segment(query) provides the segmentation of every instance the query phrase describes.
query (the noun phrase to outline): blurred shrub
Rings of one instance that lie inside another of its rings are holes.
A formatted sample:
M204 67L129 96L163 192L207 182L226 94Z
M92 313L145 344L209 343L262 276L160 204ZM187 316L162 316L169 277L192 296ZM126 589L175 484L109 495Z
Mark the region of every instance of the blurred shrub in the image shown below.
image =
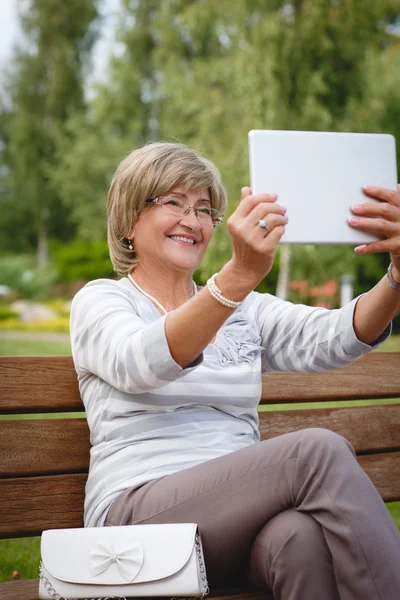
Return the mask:
M54 298L45 301L47 307L54 311L57 315L62 317L65 316L69 317L70 311L70 303L63 298Z
M42 332L69 333L69 317L58 317L58 318L47 320L43 320L31 322L24 322L16 318L6 319L0 322L0 326L1 330L12 331Z
M59 280L68 283L77 280L90 280L98 278L105 278L114 276L114 273L109 256L107 244L105 240L98 240L90 241L77 239L68 244L63 244L53 241L50 247L53 260L59 276Z
M14 319L18 317L18 314L10 309L7 305L0 303L0 322L5 320L8 319Z
M57 273L53 266L45 267L37 267L32 257L24 255L7 255L0 258L0 283L8 286L15 292L25 298L38 298L44 296L51 285L57 278Z

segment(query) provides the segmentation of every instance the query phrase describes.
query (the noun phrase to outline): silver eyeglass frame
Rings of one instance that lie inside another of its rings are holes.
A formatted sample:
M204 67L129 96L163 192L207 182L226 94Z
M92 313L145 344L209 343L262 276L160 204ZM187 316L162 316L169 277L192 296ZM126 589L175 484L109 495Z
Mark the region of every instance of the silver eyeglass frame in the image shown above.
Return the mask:
M185 201L181 199L176 198L170 195L165 196L160 196L155 198L147 199L146 202L147 204L158 205L164 207L166 206L160 201L169 198L176 200L180 202L186 206L186 210L182 216L186 216L192 209L196 217L198 218L198 212L202 207L195 207L190 205ZM215 222L212 218L212 223L214 227L215 227L221 223L223 219L223 213L212 207L211 206L211 210L215 212L218 216ZM170 210L170 214L176 214L171 211Z

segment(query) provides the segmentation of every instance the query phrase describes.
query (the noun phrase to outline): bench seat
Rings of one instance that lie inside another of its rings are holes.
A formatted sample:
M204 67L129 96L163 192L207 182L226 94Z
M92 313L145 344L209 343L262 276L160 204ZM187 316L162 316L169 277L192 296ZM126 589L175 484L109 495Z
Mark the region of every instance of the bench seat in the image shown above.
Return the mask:
M0 584L1 596L1 600L38 600L38 579L30 579L32 580L13 581ZM264 593L254 588L252 590L249 585L239 584L237 586L226 588L219 590L214 590L207 598L214 598L220 600L265 600L269 597ZM149 600L149 598L144 598L141 600Z
M11 416L11 420L0 420L0 490L1 500L0 538L39 536L44 529L83 526L83 505L89 458L89 435L71 356L55 357L0 357L0 414ZM372 480L385 501L400 501L400 352L373 352L351 365L339 370L321 374L272 373L264 375L260 414L260 431L263 440L285 433L309 427L324 427L343 435L352 443L360 463ZM38 579L0 582L0 600L38 600ZM221 600L266 600L271 597L247 584L240 583L227 588L213 589L209 597ZM302 403L327 402L331 400L344 400L343 407L313 408L313 404L301 410ZM375 406L350 406L349 400L373 398L388 399ZM36 418L44 413L53 417L45 419ZM296 403L286 411L287 403ZM23 413L24 419L17 419Z

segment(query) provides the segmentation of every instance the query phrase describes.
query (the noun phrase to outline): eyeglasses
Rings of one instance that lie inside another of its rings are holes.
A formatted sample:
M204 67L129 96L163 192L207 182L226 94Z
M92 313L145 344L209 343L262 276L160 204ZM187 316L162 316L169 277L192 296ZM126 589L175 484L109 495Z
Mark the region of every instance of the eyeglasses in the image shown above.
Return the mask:
M179 198L172 196L163 196L152 199L148 199L146 202L150 204L163 206L166 212L182 217L189 214L190 210L193 210L197 218L204 222L209 221L215 226L222 222L223 214L216 209L206 206L191 206L186 202Z

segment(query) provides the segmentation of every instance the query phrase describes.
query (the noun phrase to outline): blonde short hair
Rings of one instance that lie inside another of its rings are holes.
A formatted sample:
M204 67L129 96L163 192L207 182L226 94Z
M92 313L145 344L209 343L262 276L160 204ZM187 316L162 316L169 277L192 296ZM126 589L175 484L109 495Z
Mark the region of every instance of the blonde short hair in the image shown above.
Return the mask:
M115 272L121 276L130 273L139 260L133 251L129 249L128 237L138 219L146 207L146 200L167 194L178 185L182 185L185 191L192 189L207 188L210 194L211 206L223 213L227 204L226 191L222 183L219 171L212 163L193 149L180 143L153 142L131 152L119 165L115 173L109 190L107 206L108 220L107 232L110 257Z

